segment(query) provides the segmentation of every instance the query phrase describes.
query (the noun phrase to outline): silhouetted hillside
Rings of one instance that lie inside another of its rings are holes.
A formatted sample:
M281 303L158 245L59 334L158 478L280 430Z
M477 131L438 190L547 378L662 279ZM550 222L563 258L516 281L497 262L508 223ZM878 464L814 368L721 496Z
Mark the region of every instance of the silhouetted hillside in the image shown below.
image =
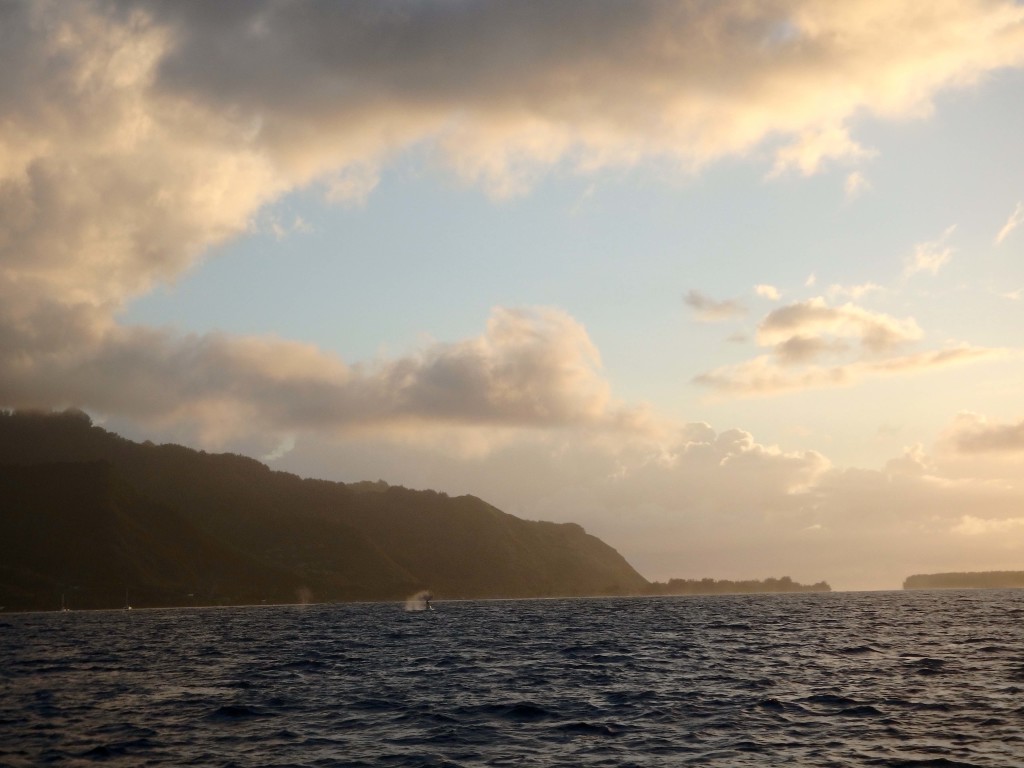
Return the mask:
M1024 588L1024 571L992 571L990 572L979 572L923 574L912 575L904 581L903 588L907 590L914 589L937 589Z
M348 485L275 472L255 460L231 454L210 454L174 445L137 444L92 425L87 415L73 410L62 414L0 413L0 527L0 603L12 607L56 607L63 592L83 605L116 607L123 604L125 588L136 605L313 600L399 599L421 588L430 588L440 597L511 597L644 593L648 584L617 552L576 525L523 521L470 496L458 497L367 482Z
M10 607L60 607L63 597L70 608L112 607L127 604L169 604L214 603L227 599L249 602L267 598L285 599L301 586L294 574L256 562L202 533L173 509L143 497L126 483L110 463L100 461L22 466L0 465L0 498L3 502L0 518L0 602Z

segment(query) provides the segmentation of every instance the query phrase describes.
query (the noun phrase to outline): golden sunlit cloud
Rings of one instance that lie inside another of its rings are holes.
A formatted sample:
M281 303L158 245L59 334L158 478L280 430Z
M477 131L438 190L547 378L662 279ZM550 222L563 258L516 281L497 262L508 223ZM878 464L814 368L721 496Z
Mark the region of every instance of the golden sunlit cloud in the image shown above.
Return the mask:
M953 248L947 244L956 227L952 225L946 229L938 239L918 244L915 246L913 255L907 259L904 271L904 276L909 277L921 272L926 272L934 275L951 260Z
M876 353L885 351L920 338L923 332L912 318L901 320L885 314L870 311L851 303L833 307L828 305L824 298L819 297L807 301L794 303L772 311L758 325L758 341L762 346L779 345L794 339L813 339L824 340L828 337L855 338L865 350Z
M1004 225L997 234L994 240L994 245L1000 245L1024 220L1024 202L1018 202L1014 210L1009 217Z
M804 130L794 142L778 150L775 164L768 177L775 177L794 167L806 176L817 172L825 159L857 160L871 157L875 154L873 150L863 148L849 137L847 130L839 125Z
M851 386L869 377L884 375L910 375L956 366L995 360L1005 357L1006 349L960 347L911 355L898 356L876 361L863 360L847 364L828 366L813 365L793 368L792 363L805 361L826 352L844 352L847 348L840 345L811 344L808 354L799 356L787 350L777 351L775 356L761 356L736 365L720 367L695 377L693 382L711 389L717 395L737 397L771 396L799 391Z
M966 412L959 414L951 429L947 432L946 439L956 451L967 454L1017 454L1024 453L1024 421L1016 423L993 423L979 414Z
M760 346L770 348L771 352L738 364L723 366L696 376L694 382L724 396L766 396L802 390L850 386L868 377L883 375L907 375L959 365L997 359L1006 355L1007 350L959 345L937 350L907 354L900 351L923 337L923 331L912 318L899 319L887 314L871 311L852 303L831 307L824 298L819 297L774 309L759 323L756 338ZM837 360L833 365L821 365L827 359Z
M885 466L885 472L891 475L902 475L921 476L933 474L936 470L935 464L926 453L922 444L918 443L905 449L902 457L889 460Z
M859 197L870 189L870 184L865 176L860 171L853 171L847 177L844 186L844 188L847 199L853 200Z
M366 201L385 162L412 147L428 147L457 173L500 195L520 194L546 169L560 163L582 173L668 158L684 172L782 137L773 168L811 173L829 159L848 160L864 156L845 121L866 111L889 117L923 114L939 90L969 83L991 69L1024 63L1024 27L1015 4L981 1L939 7L861 0L839 10L811 2L774 5L583 4L554 22L547 3L410 5L400 14L383 14L374 3L307 3L301 15L269 2L227 7L96 1L71 4L45 2L5 4L4 131L0 139L0 188L4 214L0 229L0 322L6 343L4 400L59 404L71 397L40 377L65 369L64 353L53 346L78 341L75 365L97 369L112 355L123 370L137 353L143 379L155 359L138 340L155 336L144 330L115 328L114 316L126 301L179 277L213 246L248 230L259 209L289 191L316 181L330 200ZM739 316L741 305L692 292L686 300L703 320ZM942 240L919 247L912 270L937 270L950 254ZM201 358L230 340L180 342ZM159 355L187 354L157 333ZM789 352L804 355L811 347L794 333ZM707 98L706 78L714 72L716 98ZM113 405L97 385L92 391L105 408ZM587 36L565 35L567 27L588 29ZM506 51L502 57L480 56L485 49ZM912 7L913 25L900 23Z

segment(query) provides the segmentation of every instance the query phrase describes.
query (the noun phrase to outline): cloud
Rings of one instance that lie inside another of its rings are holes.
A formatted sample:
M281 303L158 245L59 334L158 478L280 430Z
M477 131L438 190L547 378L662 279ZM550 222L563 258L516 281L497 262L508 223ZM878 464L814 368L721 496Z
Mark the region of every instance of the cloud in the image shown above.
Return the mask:
M894 475L909 475L918 477L932 474L936 471L934 463L926 453L922 444L918 443L911 447L906 449L902 457L889 460L884 467L887 474Z
M885 314L871 312L851 303L835 307L829 306L825 300L819 297L807 301L794 303L772 311L758 325L758 341L762 346L782 345L795 340L824 342L827 337L854 338L858 340L862 348L873 353L883 353L921 337L923 332L912 318L901 320ZM832 345L826 344L823 349Z
M776 352L776 357L760 356L736 365L720 367L695 377L694 382L708 388L721 395L745 397L754 396L772 396L790 392L851 386L869 377L889 375L910 375L957 366L999 359L1005 356L1006 350L965 346L873 361L863 360L846 364L827 366L810 365L790 370L789 366L807 361L824 350L841 352L843 347L814 345L806 355L790 354L790 358L785 357L786 352Z
M694 310L695 315L701 322L716 322L730 319L744 315L747 311L740 303L734 300L715 300L695 290L690 290L684 298L684 303Z
M1000 519L987 519L965 514L951 530L954 534L966 536L1013 535L1024 530L1024 517L1020 517Z
M1003 359L1010 354L1009 350L999 348L979 347L962 344L943 349L873 361L863 366L868 372L884 374L914 373L931 369L938 369L973 363Z
M325 196L330 202L353 205L364 205L370 194L377 186L379 182L379 172L374 166L354 164L333 173L326 180Z
M812 367L795 371L786 370L785 366L766 354L735 365L722 366L695 376L693 382L711 390L717 395L742 397L776 395L793 391L850 385L853 380L848 369L842 366L830 368Z
M755 286L755 292L757 295L770 300L775 301L779 300L782 297L779 291L775 286L764 284L759 284Z
M950 261L954 249L946 243L955 229L955 225L947 228L937 240L916 244L913 255L907 259L904 271L904 277L909 277L921 272L927 272L933 275L938 273L941 268Z
M849 286L844 286L837 284L830 285L828 289L828 295L831 299L840 296L847 296L857 301L868 294L884 290L881 286L871 282L866 283Z
M905 348L922 338L923 332L912 318L900 319L883 313L870 311L851 303L831 307L821 296L802 302L795 302L772 311L757 325L757 343L771 352L737 364L722 366L695 376L694 382L724 396L766 396L802 390L850 386L868 377L891 375L906 375L1003 357L1007 350L960 345L935 350L907 353Z
M159 84L213 104L228 103L262 118L261 131L277 146L314 120L357 132L373 117L394 143L436 136L464 175L514 190L534 169L568 154L579 168L634 162L641 154L663 154L687 167L748 150L771 136L789 137L777 153L776 168L812 173L827 158L859 157L865 153L849 135L846 120L866 109L888 117L927 113L935 91L973 81L988 70L1021 62L1019 14L1011 3L975 2L938 9L913 4L860 0L838 11L808 2L754 6L684 5L648 0L626 9L611 1L554 9L547 2L520 2L513 8L483 1L449 5L398 3L382 10L376 2L306 3L303 14L269 3L217 12L161 3L153 11L180 41L161 62ZM312 149L289 148L303 161Z
M775 164L769 176L773 178L794 167L806 176L811 175L817 171L826 158L850 160L861 159L872 156L874 151L862 147L850 138L846 129L838 125L829 125L824 127L805 130L790 144L777 151Z
M996 236L994 240L994 245L1000 245L1024 220L1024 202L1018 202L1014 210Z
M840 340L828 340L815 336L806 336L794 335L775 345L773 352L781 365L792 365L808 363L829 354L840 354L846 352L849 348L848 344Z
M858 171L853 171L847 177L844 186L845 194L848 200L853 200L859 197L871 187L870 183L864 175Z
M295 448L296 443L296 439L294 435L288 435L283 439L270 451L260 457L260 461L271 463L278 460Z
M946 440L957 452L965 454L1019 454L1024 452L1024 421L1016 423L991 423L985 417L974 413L964 412L959 415L945 435Z
M599 371L600 359L583 326L558 309L497 309L493 312L482 336L454 343L433 343L412 356L352 366L309 345L265 337L239 337L216 333L179 337L169 332L137 328L105 327L90 336L69 337L35 331L40 337L4 347L10 351L0 356L0 392L18 405L47 407L71 402L100 412L117 413L155 424L177 421L195 424L203 441L209 443L266 431L289 434L304 430L342 432L371 428L385 430L410 424L465 424L554 429L568 426L627 431L642 428L643 413L614 402ZM29 361L20 350L32 346L38 355Z
M939 91L969 84L991 70L1024 64L1024 26L1014 3L979 0L942 7L861 0L838 9L811 2L760 5L596 2L556 7L538 0L515 3L326 2L218 4L89 0L74 4L45 1L4 3L0 16L5 65L0 71L0 308L7 367L0 401L68 402L81 393L82 372L116 364L123 377L153 383L152 392L135 394L132 407L148 414L161 402L169 419L177 411L168 395L181 376L164 381L152 374L171 360L206 363L246 350L248 387L259 391L255 350L316 361L296 374L295 386L326 390L341 363L280 340L232 340L218 336L175 339L162 332L118 327L115 318L125 302L179 278L217 245L251 229L264 207L288 192L313 184L331 200L358 202L370 196L382 169L405 152L499 195L520 194L549 168L585 173L655 162L687 174L721 158L764 149L776 152L775 168L811 173L825 162L864 154L849 126L855 116L905 117L926 114ZM740 307L692 295L706 316L737 313ZM431 373L466 383L448 359ZM541 401L556 415L565 403ZM103 400L98 372L92 398ZM43 379L70 370L80 377ZM197 398L197 381L183 388Z
M266 216L261 216L259 222L253 227L254 231L262 232L271 234L276 240L281 241L296 233L303 234L308 234L313 231L311 225L299 215L294 215L290 221L283 220L277 215L271 214Z

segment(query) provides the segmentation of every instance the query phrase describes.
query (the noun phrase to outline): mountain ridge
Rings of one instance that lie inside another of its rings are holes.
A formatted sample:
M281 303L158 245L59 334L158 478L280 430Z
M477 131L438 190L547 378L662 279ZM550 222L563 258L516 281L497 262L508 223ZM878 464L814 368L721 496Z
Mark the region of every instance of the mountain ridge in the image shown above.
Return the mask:
M477 498L365 482L350 484L302 478L235 454L211 454L182 446L137 443L95 426L86 414L73 410L60 413L7 412L0 415L0 492L5 500L0 520L4 566L0 568L0 603L12 608L54 608L61 596L84 607L120 607L127 599L141 605L162 605L400 599L422 588L450 598L525 597L642 594L650 585L617 551L576 524L521 520Z

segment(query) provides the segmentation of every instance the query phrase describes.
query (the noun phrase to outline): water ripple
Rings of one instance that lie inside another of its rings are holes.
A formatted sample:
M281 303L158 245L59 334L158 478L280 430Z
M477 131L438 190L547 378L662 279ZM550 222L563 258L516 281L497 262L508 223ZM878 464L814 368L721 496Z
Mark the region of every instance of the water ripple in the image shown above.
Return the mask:
M898 766L988 768L1024 765L1024 663L1020 652L1024 591L916 592L437 603L438 611L410 614L388 604L9 615L0 625L0 765L21 766L549 766Z

